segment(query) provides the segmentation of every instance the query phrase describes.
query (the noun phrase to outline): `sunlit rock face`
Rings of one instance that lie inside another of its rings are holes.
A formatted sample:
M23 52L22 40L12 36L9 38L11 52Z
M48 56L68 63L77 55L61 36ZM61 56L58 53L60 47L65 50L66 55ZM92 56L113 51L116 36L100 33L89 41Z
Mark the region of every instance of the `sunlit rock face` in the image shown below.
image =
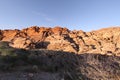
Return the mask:
M89 32L85 32L81 30L76 30L72 31L66 28L63 28L59 26L57 26L53 28L40 27L36 26L31 26L33 27L26 28L22 30L0 30L0 41L6 41L10 42L10 46L17 48L34 49L42 49L57 50L70 52L74 52L79 54L82 53L98 53L103 54L116 55L120 55L120 28L118 27L116 27L106 28L94 31Z

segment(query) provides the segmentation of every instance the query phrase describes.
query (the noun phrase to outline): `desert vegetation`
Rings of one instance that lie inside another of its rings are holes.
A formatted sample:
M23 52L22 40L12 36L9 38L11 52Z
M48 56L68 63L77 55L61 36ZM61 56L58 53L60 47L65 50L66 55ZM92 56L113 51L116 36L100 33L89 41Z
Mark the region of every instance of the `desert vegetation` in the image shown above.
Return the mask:
M8 42L0 42L0 73L11 72L20 72L24 73L26 72L35 74L38 73L43 72L54 73L58 73L59 77L59 80L97 80L120 80L120 57L118 56L113 55L111 56L106 55L85 53L83 54L77 54L70 52L57 51L42 49L37 49L29 50L13 48L8 45ZM55 80L58 80L58 78L55 78ZM35 77L34 80L36 80Z

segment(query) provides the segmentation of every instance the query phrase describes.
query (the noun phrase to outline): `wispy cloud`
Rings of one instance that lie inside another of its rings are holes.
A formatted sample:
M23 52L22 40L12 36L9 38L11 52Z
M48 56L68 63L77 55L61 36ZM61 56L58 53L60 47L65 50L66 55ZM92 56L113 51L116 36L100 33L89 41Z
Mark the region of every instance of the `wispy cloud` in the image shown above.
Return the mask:
M54 20L55 19L51 18L46 14L42 12L33 11L32 13L35 15L42 17L42 19L46 21L47 22L53 22Z
M46 17L46 14L41 12L33 11L32 13L35 15Z
M50 18L46 17L45 20L49 22L53 22L54 20Z
M19 27L15 25L8 25L10 24L6 25L0 24L0 29L3 29L1 30L6 29L19 29Z

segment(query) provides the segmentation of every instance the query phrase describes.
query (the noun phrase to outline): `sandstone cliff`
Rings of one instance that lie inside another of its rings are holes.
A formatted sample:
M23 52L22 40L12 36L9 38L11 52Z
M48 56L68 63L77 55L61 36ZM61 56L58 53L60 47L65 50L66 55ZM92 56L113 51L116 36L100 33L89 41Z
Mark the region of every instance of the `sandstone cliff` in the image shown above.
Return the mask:
M102 54L115 55L119 56L120 54L120 27L116 27L106 28L94 31L89 32L85 32L81 30L77 31L76 30L72 31L66 28L62 28L58 26L53 28L49 28L33 26L32 27L23 29L24 30L0 30L0 41L7 41L11 43L9 45L16 48L34 49L43 49L54 50L61 51L74 52L79 54L82 53L98 53Z

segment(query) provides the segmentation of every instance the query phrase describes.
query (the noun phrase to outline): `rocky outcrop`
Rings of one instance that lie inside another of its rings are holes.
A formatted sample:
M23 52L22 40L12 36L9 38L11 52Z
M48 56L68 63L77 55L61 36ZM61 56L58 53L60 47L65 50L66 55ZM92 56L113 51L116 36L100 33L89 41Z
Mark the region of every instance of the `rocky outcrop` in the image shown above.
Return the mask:
M20 30L6 30L2 31L2 37L3 35L2 41L11 41L19 31Z
M15 37L10 44L10 46L17 48L22 48L29 49L34 48L34 44L31 39L23 37Z
M77 31L76 30L72 31L71 31L66 28L62 28L58 26L57 26L53 28L49 28L33 26L32 27L23 29L24 30L0 30L0 41L6 41L10 42L10 46L17 48L34 49L41 49L56 50L72 52L79 53L98 53L112 55L120 55L120 27L116 27L106 28L94 31L89 32L85 32L81 30Z

